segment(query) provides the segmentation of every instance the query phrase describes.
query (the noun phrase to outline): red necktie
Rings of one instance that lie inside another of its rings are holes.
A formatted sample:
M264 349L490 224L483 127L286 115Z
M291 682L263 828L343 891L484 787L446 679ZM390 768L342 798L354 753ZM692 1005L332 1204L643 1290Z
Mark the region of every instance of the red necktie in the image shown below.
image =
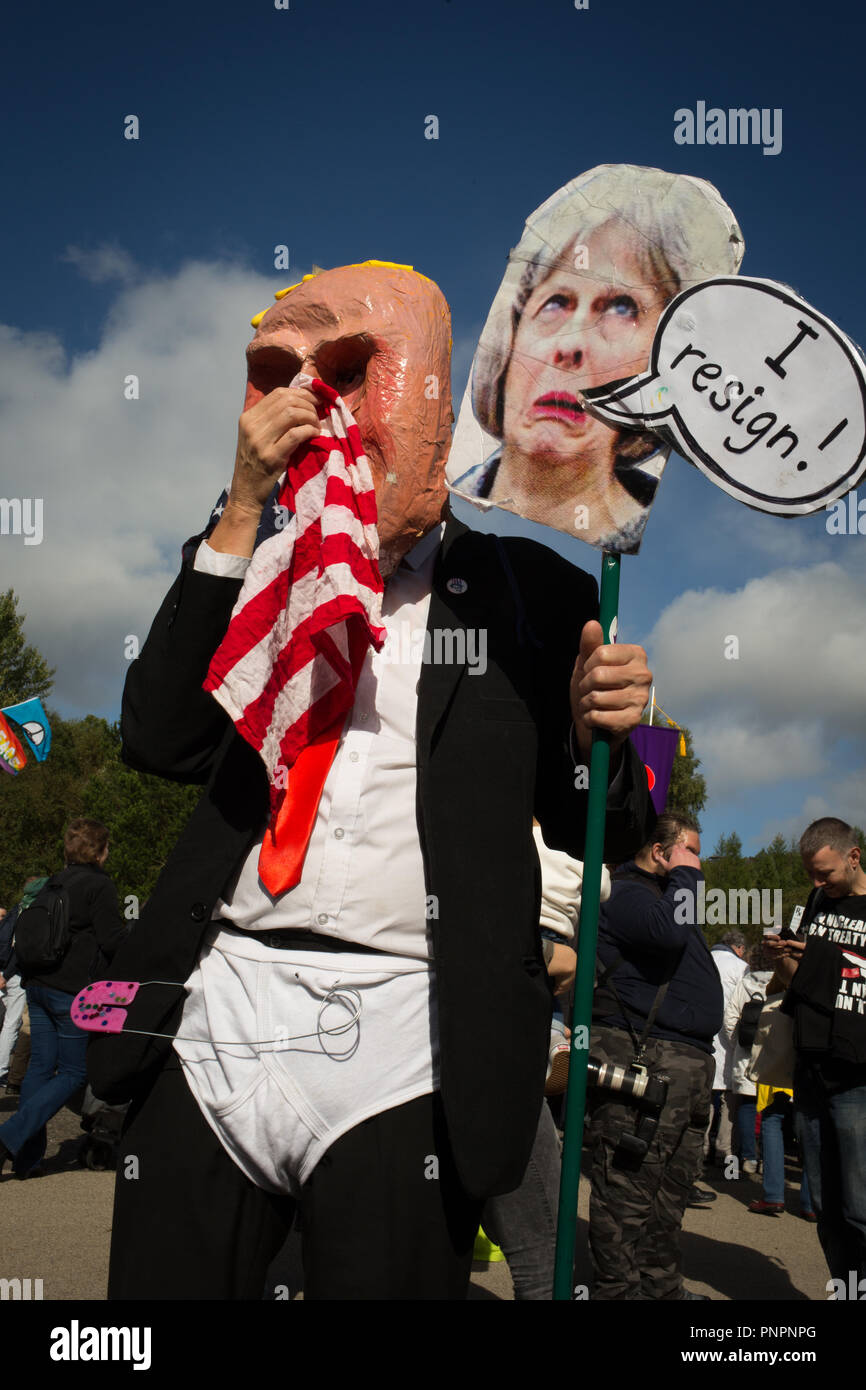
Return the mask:
M321 733L299 753L288 775L288 786L278 812L275 825L268 825L259 855L259 877L270 895L275 898L296 886L301 877L303 865L325 782L336 753L344 722L344 716Z

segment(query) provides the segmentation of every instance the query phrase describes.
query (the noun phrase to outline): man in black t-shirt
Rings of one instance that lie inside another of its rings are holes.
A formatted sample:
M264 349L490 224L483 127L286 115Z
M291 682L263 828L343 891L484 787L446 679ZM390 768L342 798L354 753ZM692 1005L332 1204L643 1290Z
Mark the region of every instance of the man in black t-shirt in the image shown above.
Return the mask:
M851 825L833 817L812 822L799 841L804 866L814 886L807 902L796 940L769 940L780 977L790 984L782 1008L794 1017L794 1039L797 1057L794 1086L798 1134L818 1222L818 1233L839 1296L850 1297L849 1289L866 1277L866 874L861 864L861 852Z

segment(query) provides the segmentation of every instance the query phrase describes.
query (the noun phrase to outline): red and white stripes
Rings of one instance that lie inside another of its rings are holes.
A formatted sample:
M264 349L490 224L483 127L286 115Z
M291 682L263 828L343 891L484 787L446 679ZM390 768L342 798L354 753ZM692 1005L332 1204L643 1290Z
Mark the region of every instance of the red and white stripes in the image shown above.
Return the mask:
M274 805L299 752L350 709L367 647L381 649L386 634L380 623L383 585L378 566L377 508L373 481L356 422L337 393L319 380L300 374L291 385L310 388L318 397L322 432L291 457L278 501L295 513L284 530L262 543L254 553L224 639L213 657L204 686L224 707L241 735L261 754L268 772Z

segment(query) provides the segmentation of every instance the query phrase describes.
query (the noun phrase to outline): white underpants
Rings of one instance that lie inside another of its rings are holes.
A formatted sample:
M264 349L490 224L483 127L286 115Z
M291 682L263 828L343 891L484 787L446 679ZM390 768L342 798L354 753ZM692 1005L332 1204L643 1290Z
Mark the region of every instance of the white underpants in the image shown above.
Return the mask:
M435 1090L437 1084L431 1042L431 971L427 960L351 951L332 953L272 948L248 934L222 926L212 928L197 968L188 983L182 1020L174 1046L203 1115L231 1157L253 1182L271 1192L296 1195L327 1148L364 1119Z

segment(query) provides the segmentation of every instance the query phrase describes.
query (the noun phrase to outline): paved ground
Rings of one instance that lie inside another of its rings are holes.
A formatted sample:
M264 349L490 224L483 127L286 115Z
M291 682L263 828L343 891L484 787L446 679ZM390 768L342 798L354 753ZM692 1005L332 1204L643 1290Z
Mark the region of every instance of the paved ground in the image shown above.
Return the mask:
M88 1171L78 1164L82 1136L78 1114L64 1108L49 1126L49 1147L42 1176L22 1183L5 1176L0 1189L0 1278L42 1278L45 1300L105 1299L114 1179L114 1173ZM686 1212L683 1266L689 1288L720 1300L826 1300L827 1272L814 1227L797 1218L797 1189L788 1186L788 1212L779 1219L749 1214L745 1205L762 1190L753 1178L727 1183L719 1170L710 1170L705 1183L720 1194L711 1207ZM512 1300L512 1282L504 1262L475 1267L470 1299ZM585 1255L588 1182L581 1183L577 1281L589 1284L589 1264ZM273 1269L275 1281L284 1280L293 1294L299 1287L297 1251L289 1247ZM0 1123L15 1109L15 1099L0 1095Z
M718 1192L717 1201L705 1209L688 1209L684 1224L683 1267L687 1288L716 1300L826 1300L827 1269L814 1226L798 1218L797 1187L789 1184L786 1192L788 1211L779 1219L748 1213L747 1203L762 1194L760 1182L749 1178L727 1183L718 1169L709 1171L700 1184ZM506 1265L500 1262L475 1275L470 1297L508 1299L514 1297ZM587 1248L589 1182L582 1179L580 1187L576 1283L590 1284L591 1274ZM789 1168L790 1179L798 1176Z

